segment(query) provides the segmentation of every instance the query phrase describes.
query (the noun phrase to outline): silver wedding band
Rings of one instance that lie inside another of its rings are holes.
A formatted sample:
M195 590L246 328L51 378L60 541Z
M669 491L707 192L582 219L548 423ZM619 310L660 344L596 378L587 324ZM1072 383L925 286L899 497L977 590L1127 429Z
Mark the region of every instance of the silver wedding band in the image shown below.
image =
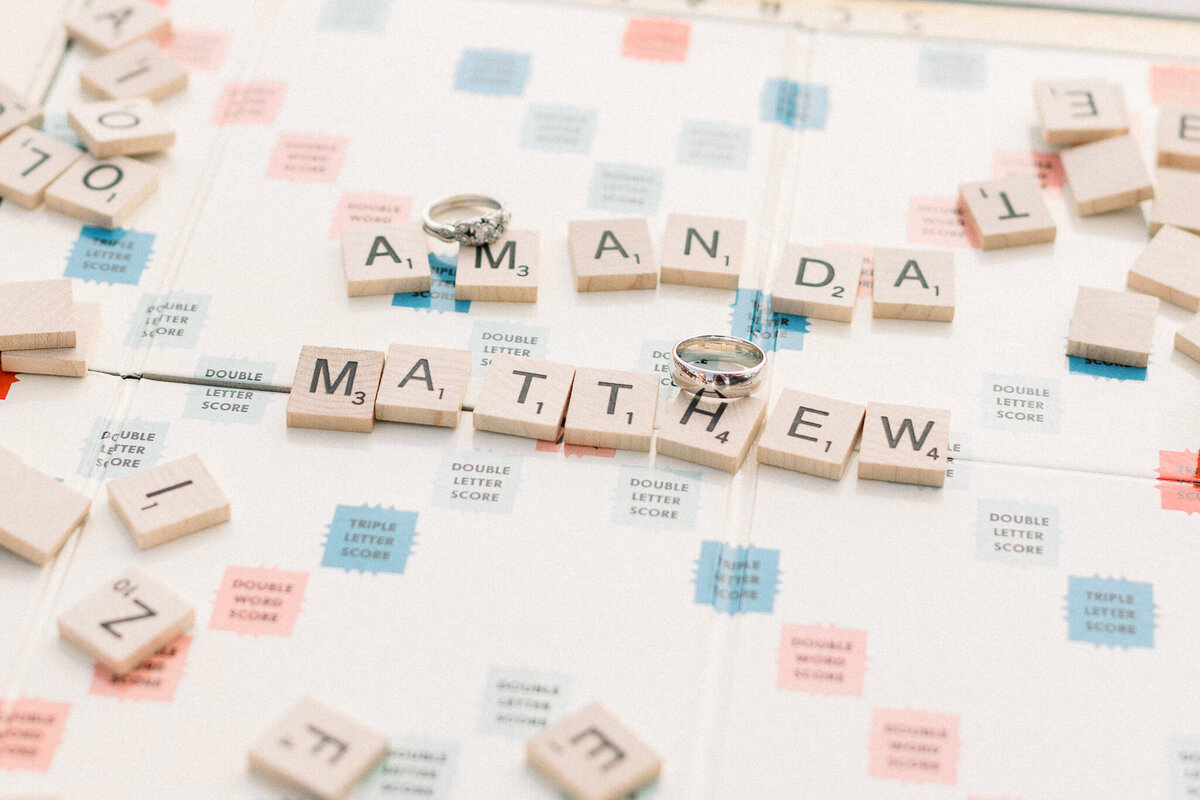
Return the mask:
M462 194L444 197L428 205L423 211L423 229L432 236L447 242L456 241L465 246L479 246L496 240L503 234L512 214L503 202L492 197L481 195ZM495 209L489 212L448 222L435 221L435 217L457 209L468 208L477 209L481 207Z
M764 351L751 341L733 336L711 334L682 339L672 349L671 375L675 383L684 391L692 393L704 392L725 398L749 396L760 384L766 359ZM737 369L718 369L713 367L731 363Z

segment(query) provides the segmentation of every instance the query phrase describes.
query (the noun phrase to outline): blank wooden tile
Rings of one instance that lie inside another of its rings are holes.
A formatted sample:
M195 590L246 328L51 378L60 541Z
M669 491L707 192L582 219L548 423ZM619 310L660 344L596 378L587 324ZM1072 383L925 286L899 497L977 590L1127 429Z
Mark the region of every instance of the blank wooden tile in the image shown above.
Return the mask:
M96 659L119 676L128 673L194 624L194 608L166 586L134 567L129 567L58 618L58 629L62 638Z
M351 718L315 700L305 697L296 703L287 714L253 744L249 751L249 763L252 768L273 778L326 800L342 800L384 758L388 748L386 737Z
M1200 236L1169 226L1162 226L1128 272L1127 287L1149 294L1193 312L1200 311Z
M576 285L579 292L656 288L658 279L658 267L654 258L648 222L646 218L622 218L603 220L578 220L568 222L569 249L576 275Z
M520 231L508 230L497 240L479 247L463 246L459 248L455 278L455 299L460 300L520 302L537 302L540 271L540 237L538 231Z
M174 128L164 114L156 108L152 102L141 97L131 99L86 103L71 107L68 116L69 124L92 154L100 158L118 155L145 154L165 150L174 144L176 136Z
M955 268L953 251L876 248L874 262L873 317L949 322L953 320L955 307Z
M649 452L652 443L660 380L657 374L581 367L576 369L564 430L564 442L570 444Z
M94 348L99 332L101 313L101 303L74 303L74 319L76 327L76 343L74 347L25 350L6 350L0 353L0 369L10 372L83 378L87 373L87 363Z
M1083 79L1079 80L1048 80L1036 82L1034 86L1035 100L1044 138L1048 144L1063 145L1074 145L1122 135L1129 132L1130 125L1121 86L1101 79Z
M1035 179L1025 176L1017 176L1000 180L968 183L959 185L959 206L963 209L967 223L978 237L984 250L1051 242L1056 239L1056 226Z
M784 388L757 444L757 460L761 463L834 480L842 479L862 427L865 407L858 404Z
M19 92L0 81L0 140L22 127L39 128L43 121L43 112L41 106L36 103L26 100Z
M1170 225L1200 235L1200 172L1191 170L1163 167L1157 170L1155 190L1156 194L1150 210L1148 221L1150 234L1155 234L1163 225Z
M661 282L668 283L730 289L737 289L745 254L747 225L746 220L676 214L669 214L661 248Z
M108 53L143 38L155 38L169 29L169 19L163 10L144 0L97 0L64 22L71 38L98 52Z
M109 501L141 549L147 549L227 521L232 517L229 501L197 455L194 454L108 481L107 488Z
M631 730L598 703L591 703L550 726L526 742L527 761L573 800L620 800L659 777L662 765L661 758Z
M348 296L364 296L427 291L431 285L431 273L427 240L419 221L386 225L345 226L341 230L343 261Z
M384 364L384 352L377 351L311 346L303 346L301 351L286 410L286 423L288 427L368 433L372 432L375 415L375 404Z
M851 251L790 244L786 247L776 275L772 295L771 308L773 312L798 315L841 322L851 322L863 263L862 255Z
M472 352L465 350L438 348L421 345L392 344L388 349L383 374L375 404L375 419L438 426L457 427L470 375Z
M25 463L15 454L0 448L0 527L0 545L35 564L43 565L56 555L69 535L82 523L90 508L90 499Z
M88 223L109 229L118 228L158 186L158 171L148 164L122 156L100 160L89 154L84 154L45 190L46 206Z
M69 278L0 283L0 351L72 347L76 347L76 326L72 285Z
M1154 197L1154 188L1136 140L1129 135L1094 142L1069 149L1061 153L1062 164L1075 201L1077 211L1082 216L1089 216L1135 205L1140 202Z
M1200 362L1200 316L1197 316L1175 333L1174 342L1175 348L1195 361Z
M1196 170L1200 170L1200 107L1185 107L1177 105L1166 105L1161 108L1157 128L1156 142L1157 152L1157 163L1161 166L1170 166Z
M1067 355L1080 357L1129 366L1145 367L1148 363L1159 299L1147 295L1080 286L1078 292L1068 334Z
M105 99L114 100L141 97L157 102L186 88L188 81L187 71L159 49L156 43L149 41L139 41L122 49L96 59L84 66L80 73L81 84L83 89Z
M858 465L858 478L939 487L944 485L949 438L950 412L945 410L870 402L866 405Z
M495 356L486 374L473 414L473 424L476 429L557 442L562 432L563 420L571 393L575 369L570 365L505 354Z
M45 190L59 175L81 157L82 153L75 147L29 127L22 127L0 143L0 197L12 201L25 208L33 209L42 202Z
M766 401L754 396L724 400L680 391L668 408L657 437L656 448L658 454L677 458L733 473L739 469L762 423L765 413Z

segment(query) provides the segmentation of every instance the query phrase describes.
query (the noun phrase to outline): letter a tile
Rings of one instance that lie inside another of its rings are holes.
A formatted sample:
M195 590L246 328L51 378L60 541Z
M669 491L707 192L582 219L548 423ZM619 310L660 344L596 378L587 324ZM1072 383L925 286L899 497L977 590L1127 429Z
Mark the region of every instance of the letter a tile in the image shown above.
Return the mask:
M471 351L412 345L391 344L387 352L386 362L375 406L376 419L427 425L450 427L457 426L470 375Z
M428 256L428 245L420 222L408 222L391 225L364 225L342 227L341 234L343 261L348 296L365 296L428 291L431 285L431 271Z
M618 719L597 703L591 703L544 730L526 742L527 761L573 800L621 800L658 777L662 767L662 759Z
M485 377L473 414L474 429L552 441L556 441L560 436L575 373L574 366L525 357L501 354L494 358Z
M140 39L155 37L169 29L169 19L163 10L144 0L98 0L87 5L85 9L65 21L65 25L70 36L93 50L103 53L114 51Z
M230 504L198 456L194 454L109 481L106 488L110 502L141 549L146 549L229 520L231 516Z
M375 403L384 364L384 352L326 347L303 346L285 411L287 427L370 433L373 429Z
M764 400L754 396L732 399L724 399L680 391L666 412L666 418L657 436L656 449L658 454L673 457L733 473L740 468L763 421L766 404Z
M564 430L564 442L570 444L649 452L652 443L660 377L654 374L590 368L577 368Z
M955 306L955 289L954 256L952 252L879 248L874 253L873 317L948 322L953 321Z
M656 288L658 280L658 267L653 254L648 222L645 218L624 218L620 219L569 221L568 226L569 248L577 279L577 292Z
M945 410L875 403L868 403L864 420L858 467L858 478L939 487L944 485L949 435L950 412Z

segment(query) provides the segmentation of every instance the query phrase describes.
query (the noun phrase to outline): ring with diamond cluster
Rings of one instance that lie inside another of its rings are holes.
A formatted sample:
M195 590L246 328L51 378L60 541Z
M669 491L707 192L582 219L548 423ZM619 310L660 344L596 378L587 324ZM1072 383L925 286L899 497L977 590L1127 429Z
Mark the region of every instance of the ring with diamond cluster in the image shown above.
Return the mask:
M447 196L430 204L423 212L423 229L431 235L446 242L455 241L467 246L479 246L496 240L503 234L512 214L503 202L489 196L463 194ZM478 209L494 209L485 213L460 219L452 222L437 222L435 217L454 210L463 208Z
M765 363L765 353L759 346L748 340L732 336L711 334L682 339L672 349L671 375L674 381L682 390L692 393L708 392L723 398L743 397L752 393L760 383Z

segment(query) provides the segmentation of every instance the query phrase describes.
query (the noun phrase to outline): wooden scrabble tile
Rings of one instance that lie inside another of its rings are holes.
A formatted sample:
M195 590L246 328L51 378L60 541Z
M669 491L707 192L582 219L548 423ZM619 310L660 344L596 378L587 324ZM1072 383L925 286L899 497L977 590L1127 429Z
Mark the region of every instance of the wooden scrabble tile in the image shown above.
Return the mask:
M0 545L35 564L43 565L56 555L71 532L82 523L90 508L90 499L25 463L14 454L0 447L0 529Z
M375 419L447 427L457 427L470 375L471 352L466 350L437 348L419 345L392 344L388 349L383 374L375 404Z
M1075 201L1077 211L1083 217L1127 207L1154 197L1154 188L1136 140L1128 135L1093 142L1066 150L1061 153L1062 164Z
M527 761L573 800L621 800L660 776L662 759L626 726L598 703L591 703L557 722L526 742Z
M6 350L0 353L0 370L19 373L51 375L83 378L87 373L87 363L98 337L101 313L101 303L74 303L74 319L76 327L76 343L74 347L24 350Z
M69 110L68 123L92 154L101 158L118 155L145 154L164 150L175 144L175 130L166 117L151 101L141 96L123 100L101 101L77 105Z
M26 100L15 90L0 81L0 139L3 139L13 132L23 127L36 128L40 127L43 121L43 112L41 107L37 104Z
M342 800L387 753L388 743L386 737L343 714L315 700L305 697L300 700L269 730L254 743L249 751L249 763L252 768L273 778L327 800Z
M1200 362L1200 316L1197 316L1181 329L1176 332L1174 339L1174 347L1195 361Z
M873 317L949 322L953 320L955 305L955 268L953 251L876 248L874 262Z
M963 210L967 223L978 236L983 249L994 249L1033 244L1053 242L1056 237L1056 225L1042 196L1038 184L1032 177L1018 176L999 180L969 183L959 185L959 205Z
M107 488L109 500L140 548L144 550L227 521L232 517L229 502L198 456L194 454L108 481Z
M45 190L46 206L91 224L110 229L118 228L158 186L158 171L153 167L137 160L121 156L107 159L100 159L85 153Z
M0 283L0 352L12 349L19 350L76 347L76 327L72 286L69 278L47 280Z
M660 382L659 376L652 373L639 373L607 369L577 368L564 427L564 442L570 444L649 452L652 443Z
M563 419L572 390L575 368L571 365L500 353L493 360L486 374L473 413L474 429L552 441L557 441L562 432Z
M169 30L169 19L163 10L144 0L97 0L64 22L70 37L96 51L107 53L121 48L140 39L155 38Z
M691 285L716 288L737 289L745 253L747 225L745 220L675 214L669 214L662 243L661 263L661 279L663 283Z
M1144 368L1148 363L1159 299L1147 295L1080 286L1078 292L1068 334L1067 355Z
M865 411L858 467L858 478L939 487L944 485L949 436L950 412L945 410L870 402Z
M1128 272L1127 286L1141 292L1152 295L1193 312L1200 311L1200 236L1169 226L1162 226Z
M658 269L654 258L648 223L646 218L623 218L604 220L578 220L568 222L569 249L576 275L577 292L656 288L658 278Z
M384 352L330 347L304 346L301 351L286 410L287 427L370 433L373 429L375 403L384 364Z
M348 296L364 296L427 291L431 285L431 274L428 246L420 221L386 225L345 226L341 230L343 261Z
M194 608L170 589L134 567L130 567L58 618L58 629L62 638L95 658L119 676L131 671L194 624Z
M865 407L858 404L784 388L757 444L757 460L761 463L834 480L841 480L862 428Z
M12 201L25 208L33 209L42 202L46 187L83 155L77 148L29 127L22 127L0 142L0 197Z
M1200 107L1184 107L1176 105L1166 105L1161 108L1158 122L1156 139L1157 163L1161 166L1170 166L1196 170L1200 170Z
M680 391L667 410L657 437L656 449L658 454L677 458L729 472L736 472L740 467L762 423L765 413L766 401L754 396L732 399L723 399Z
M1050 80L1036 82L1034 86L1035 100L1045 142L1056 145L1075 145L1126 134L1130 127L1122 89L1119 85L1100 79Z
M850 322L852 318L863 261L862 255L851 251L794 244L788 244L777 271L772 293L771 311L842 322Z
M188 81L187 71L159 49L156 43L149 41L139 41L122 49L96 59L83 67L80 73L81 86L85 90L105 99L112 100L141 97L157 102L186 88Z
M1152 203L1148 220L1150 234L1155 234L1163 225L1170 225L1200 235L1200 172L1192 170L1162 167L1157 170L1154 202Z
M538 231L516 231L508 230L496 241L478 247L460 246L455 275L455 299L460 300L530 302L537 302L540 267L540 237Z

